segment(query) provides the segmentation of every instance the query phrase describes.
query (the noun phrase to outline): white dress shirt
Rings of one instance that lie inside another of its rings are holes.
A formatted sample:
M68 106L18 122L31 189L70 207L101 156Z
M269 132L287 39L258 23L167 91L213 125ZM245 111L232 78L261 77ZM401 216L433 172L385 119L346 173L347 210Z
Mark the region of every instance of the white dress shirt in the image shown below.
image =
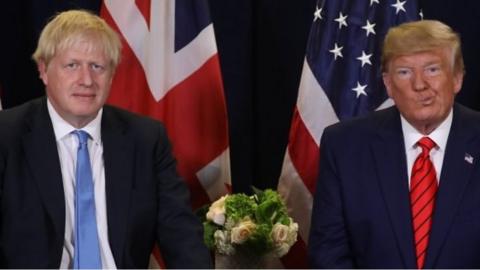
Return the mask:
M59 156L65 196L65 233L62 258L60 268L72 268L75 244L74 229L75 231L75 208L74 204L75 192L75 174L78 143L78 137L71 133L76 130L73 126L66 122L55 110L49 100L47 102L48 110L53 126ZM100 110L96 118L81 129L89 134L91 138L88 142L88 148L92 168L97 226L102 264L102 267L111 269L116 267L109 243L108 236L108 228L106 208L105 175L103 156L103 145L101 139L101 124L102 110Z
M445 150L452 122L453 114L453 110L451 110L447 117L433 132L427 136L437 144L430 152L430 158L434 165L438 182L439 181L444 159ZM422 151L421 147L417 146L417 142L424 136L409 123L406 120L402 115L401 118L402 129L404 138L407 163L409 187L410 187L411 174L413 165L417 157Z

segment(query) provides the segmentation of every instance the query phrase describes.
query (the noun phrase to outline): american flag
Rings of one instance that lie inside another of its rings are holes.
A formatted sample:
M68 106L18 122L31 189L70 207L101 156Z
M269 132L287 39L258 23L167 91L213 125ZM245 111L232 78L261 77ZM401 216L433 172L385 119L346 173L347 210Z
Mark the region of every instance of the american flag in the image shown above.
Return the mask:
M319 155L319 143L324 128L330 124L356 116L363 115L380 108L389 106L393 104L387 95L381 79L380 60L382 41L389 27L408 21L417 20L420 15L416 0L318 0L309 36L297 101L293 116L287 149L277 190L285 197L291 215L299 224L299 240L288 256L306 261L306 248L310 226L312 203L318 169Z
M149 0L142 1L128 0L122 1L104 0L100 15L122 35L122 60L116 72L108 102L135 112L153 117L164 123L173 146L173 151L178 163L178 171L190 187L192 204L195 209L229 192L226 187L230 184L230 171L226 107L213 26L209 14L208 4L206 0ZM151 260L156 268L155 260Z

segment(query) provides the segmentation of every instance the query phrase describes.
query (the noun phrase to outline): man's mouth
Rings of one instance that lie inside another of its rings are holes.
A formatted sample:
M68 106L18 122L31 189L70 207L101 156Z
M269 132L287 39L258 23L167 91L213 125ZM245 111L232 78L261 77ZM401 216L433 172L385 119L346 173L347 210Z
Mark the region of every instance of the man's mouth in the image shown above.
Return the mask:
M434 100L434 97L432 96L430 97L424 97L419 100L419 103L424 106L428 106L432 104L433 104Z

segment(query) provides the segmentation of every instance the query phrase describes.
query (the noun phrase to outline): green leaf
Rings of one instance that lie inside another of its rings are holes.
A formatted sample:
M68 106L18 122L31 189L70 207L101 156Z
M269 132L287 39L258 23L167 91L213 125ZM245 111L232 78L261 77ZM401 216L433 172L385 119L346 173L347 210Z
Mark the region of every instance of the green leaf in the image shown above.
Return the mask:
M257 208L256 215L257 220L262 223L274 224L278 222L285 223L283 222L288 222L288 216L287 209L283 201L277 192L270 189L266 189L258 198L258 202L259 204Z
M271 238L270 233L272 228L273 227L267 224L261 224L256 227L256 230L252 235L247 241L246 244L250 250L256 254L261 255L263 255L268 252L273 248L273 241Z
M235 194L227 197L225 201L225 205L226 213L227 217L231 217L234 221L238 221L243 219L247 216L253 218L254 213L256 208L256 204L254 200L248 196L244 194Z
M204 232L204 242L206 246L210 249L214 249L215 245L214 235L215 231L219 229L219 226L212 222L207 221L209 222L203 222Z

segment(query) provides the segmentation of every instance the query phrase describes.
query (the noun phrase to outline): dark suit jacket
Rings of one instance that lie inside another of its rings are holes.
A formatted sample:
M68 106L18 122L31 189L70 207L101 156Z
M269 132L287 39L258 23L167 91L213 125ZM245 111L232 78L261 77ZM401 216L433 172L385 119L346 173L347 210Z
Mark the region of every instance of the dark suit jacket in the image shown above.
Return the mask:
M103 143L106 186L107 215L110 245L117 268L146 268L154 242L158 243L168 268L200 268L211 267L210 255L203 243L202 228L200 223L190 210L188 188L177 175L174 160L164 127L159 122L105 105L102 118L101 133ZM59 268L61 260L65 227L65 204L63 186L58 153L52 124L47 110L46 99L42 98L25 104L13 109L0 112L0 268Z
M320 169L314 201L309 246L309 259L313 268L416 268L405 149L398 109L393 107L376 113L365 118L339 123L325 129L320 146ZM480 268L480 114L459 105L454 105L453 120L447 143L435 206L429 245L426 256L425 268ZM467 161L468 154L473 157L473 164Z

